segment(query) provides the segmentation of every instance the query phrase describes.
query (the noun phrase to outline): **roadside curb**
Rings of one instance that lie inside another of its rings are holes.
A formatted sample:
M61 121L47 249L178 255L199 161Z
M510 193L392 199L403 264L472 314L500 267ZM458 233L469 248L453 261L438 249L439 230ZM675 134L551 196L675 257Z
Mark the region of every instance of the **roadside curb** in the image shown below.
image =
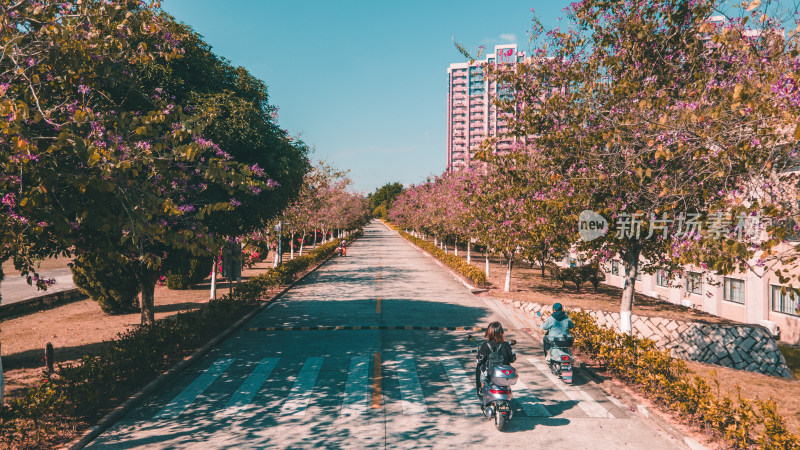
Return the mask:
M693 439L674 426L671 422L661 416L661 412L657 412L643 404L634 396L626 391L623 387L615 384L611 379L603 377L582 362L580 365L581 372L585 374L593 383L597 385L609 396L620 401L622 405L650 422L662 431L670 435L691 450L696 450L707 449L704 445ZM528 313L515 305L513 300L489 296L483 296L486 298L502 302L520 312L521 314L528 315ZM537 339L541 338L543 334L539 328L535 330L526 330L527 334Z
M612 396L620 401L629 408L631 412L635 412L655 425L661 430L667 433L692 450L697 450L707 448L702 444L688 436L674 426L666 419L662 417L660 412L657 412L640 403L639 400L629 393L622 387L617 385L611 380L601 376L585 365L585 363L581 363L580 367L582 372L586 373L593 382L598 385L610 396Z
M333 256L333 254L305 274L273 296L259 305L253 310L213 338L182 361L173 366L130 397L103 417L99 421L80 436L60 448L67 450L78 450L83 448L132 410L153 393L171 381L179 374L196 362L213 348L228 337L271 304L275 303L278 299L328 262Z
M0 305L0 319L8 319L44 310L52 309L66 304L81 301L89 298L89 296L80 291L77 287L66 290L48 293L38 296L10 303Z
M438 265L448 271L451 275L465 286L471 293L476 294L486 292L489 290L473 286L458 273L429 253L403 237L397 231L392 229L382 221L380 222L391 231L394 232L405 242L412 247L430 258Z

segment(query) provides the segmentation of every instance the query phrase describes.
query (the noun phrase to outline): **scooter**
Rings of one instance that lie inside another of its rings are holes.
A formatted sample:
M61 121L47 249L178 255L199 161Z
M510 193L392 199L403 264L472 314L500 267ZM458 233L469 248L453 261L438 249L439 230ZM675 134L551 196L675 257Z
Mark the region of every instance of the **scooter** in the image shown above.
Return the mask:
M518 379L518 375L516 369L510 365L496 365L491 368L487 367L484 374L481 392L481 408L486 418L490 419L494 418L495 426L499 431L503 431L507 424L513 416L513 411L510 404L512 396L511 386L517 383ZM513 346L517 342L512 340L508 342Z
M556 338L552 340L552 344L549 350L549 355L547 359L548 364L552 373L561 379L565 384L571 384L573 379L573 357L570 349L574 341L573 336L569 336Z

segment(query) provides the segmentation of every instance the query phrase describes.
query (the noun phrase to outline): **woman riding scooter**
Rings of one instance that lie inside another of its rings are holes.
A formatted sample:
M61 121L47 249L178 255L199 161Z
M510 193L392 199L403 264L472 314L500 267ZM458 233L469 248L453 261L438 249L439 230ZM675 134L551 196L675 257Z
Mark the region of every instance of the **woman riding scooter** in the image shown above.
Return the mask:
M486 341L482 343L478 351L477 358L477 363L475 375L477 395L481 398L482 377L489 355L495 351L499 351L503 358L503 364L508 365L516 360L516 355L514 354L510 344L504 340L504 331L502 325L498 322L493 322L488 325L485 334Z
M569 330L575 326L563 310L562 304L556 302L553 306L553 313L540 327L547 332L546 333L543 339L544 355L546 358L553 341L557 338L565 337L569 335Z

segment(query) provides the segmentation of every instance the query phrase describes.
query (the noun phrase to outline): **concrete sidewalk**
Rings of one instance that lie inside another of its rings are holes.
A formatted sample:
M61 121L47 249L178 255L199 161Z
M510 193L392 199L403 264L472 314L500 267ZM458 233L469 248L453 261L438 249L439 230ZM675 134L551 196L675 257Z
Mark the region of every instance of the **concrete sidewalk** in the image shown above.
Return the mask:
M45 290L40 290L35 286L28 285L26 278L11 273L7 273L5 279L0 282L0 306L16 303L27 300L50 295L54 293L72 290L76 288L73 282L71 270L68 268L46 270L40 273L41 277L55 279L56 282Z

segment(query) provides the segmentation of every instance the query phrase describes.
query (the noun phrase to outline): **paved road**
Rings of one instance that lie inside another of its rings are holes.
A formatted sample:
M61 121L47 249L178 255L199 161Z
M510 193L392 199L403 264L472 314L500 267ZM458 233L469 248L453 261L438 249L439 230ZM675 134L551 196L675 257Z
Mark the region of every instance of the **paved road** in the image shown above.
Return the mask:
M332 260L192 367L100 437L91 446L118 448L208 448L313 447L340 448L385 447L588 448L633 448L666 449L681 447L673 440L604 395L602 391L576 373L576 383L571 389L547 376L539 343L518 329L520 322L489 300L475 297L450 275L379 222L367 226L363 237L351 245L347 257ZM521 382L514 387L515 417L503 434L479 414L473 386L475 344L467 340L472 331L448 330L444 327L481 327L496 319L510 327L509 337L517 339L518 368ZM432 329L402 329L408 326L428 327ZM312 329L321 326L335 329Z
M51 278L55 280L55 284L51 285L46 291L40 290L34 285L28 285L26 278L19 276L15 273L7 273L5 278L0 283L0 305L5 305L37 297L75 288L72 278L72 274L70 268L63 268L44 271L39 274L44 278Z

